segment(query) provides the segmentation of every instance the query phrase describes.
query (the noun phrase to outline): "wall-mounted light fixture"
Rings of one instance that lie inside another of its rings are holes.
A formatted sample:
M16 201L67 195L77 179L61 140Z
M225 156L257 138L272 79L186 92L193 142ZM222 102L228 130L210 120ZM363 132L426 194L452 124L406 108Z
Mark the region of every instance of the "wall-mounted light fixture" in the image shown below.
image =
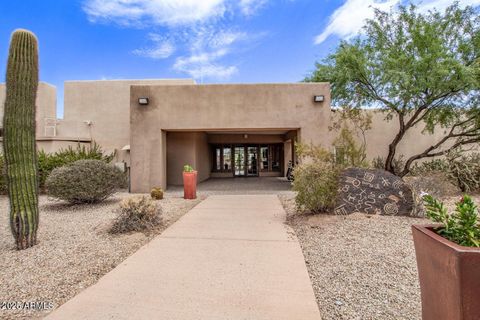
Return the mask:
M317 103L324 102L324 95L315 95L314 98L314 102Z
M149 98L145 97L141 97L138 99L138 103L141 105L148 105L149 103Z
M248 134L244 134L244 139L248 139Z

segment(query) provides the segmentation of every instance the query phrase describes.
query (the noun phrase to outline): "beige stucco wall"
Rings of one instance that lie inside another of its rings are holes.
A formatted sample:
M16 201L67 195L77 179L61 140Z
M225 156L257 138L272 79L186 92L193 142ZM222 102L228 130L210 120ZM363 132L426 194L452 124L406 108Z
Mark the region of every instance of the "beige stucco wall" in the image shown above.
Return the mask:
M59 125L59 133L61 136L90 137L106 150L111 151L118 150L130 143L130 85L169 85L194 84L194 81L189 79L160 79L158 80L110 80L88 81L66 81L64 86L65 90L64 95L64 118ZM87 125L86 121L90 121L91 125Z
M89 140L80 140L80 141L59 136L57 130L57 137L53 137L54 133L53 129L49 128L45 129L45 119L48 118L54 120L56 119L56 108L57 102L56 91L56 87L50 84L43 82L39 82L36 101L36 126L37 148L46 152L50 153L69 146L76 147L79 143L83 145L89 145ZM0 86L0 126L3 126L4 102L6 93L5 88L5 84L1 83ZM1 140L0 142L0 148L1 146Z
M155 184L166 188L167 181L162 179L159 172L166 170L167 160L154 166L147 159L161 159L162 145L156 142L156 137L163 131L228 131L258 131L258 129L275 131L282 130L286 131L301 129L301 139L307 142L329 145L328 127L330 114L330 91L328 83L299 83L295 84L247 84L231 85L131 86L131 162L132 192L146 192ZM147 97L151 100L149 106L139 106L138 97ZM325 103L313 103L313 95L325 95Z
M36 102L36 133L37 137L45 137L44 123L45 125L45 118L56 118L56 87L44 82L40 82L38 86ZM3 127L4 101L5 101L6 89L5 84L1 83L0 86L0 121Z
M210 177L211 165L210 151L206 133L202 132L167 132L167 141L166 146L167 158L166 162L167 178L169 185L183 185L183 179L182 174L184 165L189 164L198 172L197 181L204 181Z
M204 181L210 177L211 167L211 162L212 164L210 149L208 142L207 134L202 132L196 133L195 138L195 168L198 172L198 181Z
M395 117L390 120L386 120L386 114L380 111L370 110L363 111L372 115L372 122L371 129L367 130L365 135L367 143L367 158L371 160L379 156L385 158L388 153L388 146L398 131L399 127L398 118ZM415 154L420 153L430 146L434 144L442 138L445 134L445 129L439 127L431 134L423 131L425 123L421 122L409 130L398 146L396 156L404 155L404 159ZM336 114L332 112L331 117L332 121L339 118ZM333 139L339 133L335 131L329 132ZM361 135L357 135L359 143L361 140ZM351 124L349 128L355 128Z

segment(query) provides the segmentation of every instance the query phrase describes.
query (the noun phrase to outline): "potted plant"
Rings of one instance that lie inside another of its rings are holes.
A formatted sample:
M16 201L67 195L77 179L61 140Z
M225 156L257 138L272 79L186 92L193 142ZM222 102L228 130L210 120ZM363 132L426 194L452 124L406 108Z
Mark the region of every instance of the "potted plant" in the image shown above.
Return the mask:
M480 229L478 209L469 196L464 196L456 205L456 210L449 214L441 202L428 195L423 198L426 209L426 215L437 224L427 225L413 225L412 228L421 290L422 310L422 320L428 320L432 319L439 320L445 319L452 320L459 320L480 319Z
M196 193L197 175L197 171L192 168L192 166L188 165L188 164L184 166L183 172L184 194L184 198L187 199L196 199Z

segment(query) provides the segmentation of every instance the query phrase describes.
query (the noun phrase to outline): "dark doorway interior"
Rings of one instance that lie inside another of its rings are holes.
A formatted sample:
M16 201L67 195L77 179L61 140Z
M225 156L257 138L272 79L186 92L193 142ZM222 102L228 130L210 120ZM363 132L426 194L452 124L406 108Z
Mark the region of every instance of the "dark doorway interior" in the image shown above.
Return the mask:
M283 175L283 163L284 159L283 144L234 144L212 145L213 157L212 172L230 173L233 177L256 177L264 175L273 175L278 174L278 176Z

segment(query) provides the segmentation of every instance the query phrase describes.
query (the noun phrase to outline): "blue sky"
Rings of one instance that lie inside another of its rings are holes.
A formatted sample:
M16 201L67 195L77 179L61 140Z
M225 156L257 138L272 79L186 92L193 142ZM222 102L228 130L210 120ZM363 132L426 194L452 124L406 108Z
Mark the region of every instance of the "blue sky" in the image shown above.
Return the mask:
M63 81L69 80L168 78L194 78L197 82L216 83L298 82L313 69L315 61L324 57L335 48L340 39L351 37L359 32L365 18L371 17L373 6L387 10L403 0L40 0L1 0L0 5L0 73L4 79L10 33L17 28L25 28L34 32L39 39L40 53L40 80L56 85L58 93L58 116L63 117ZM420 3L423 10L434 8L442 9L449 4L451 0L429 0ZM480 0L461 0L462 5L480 5Z

